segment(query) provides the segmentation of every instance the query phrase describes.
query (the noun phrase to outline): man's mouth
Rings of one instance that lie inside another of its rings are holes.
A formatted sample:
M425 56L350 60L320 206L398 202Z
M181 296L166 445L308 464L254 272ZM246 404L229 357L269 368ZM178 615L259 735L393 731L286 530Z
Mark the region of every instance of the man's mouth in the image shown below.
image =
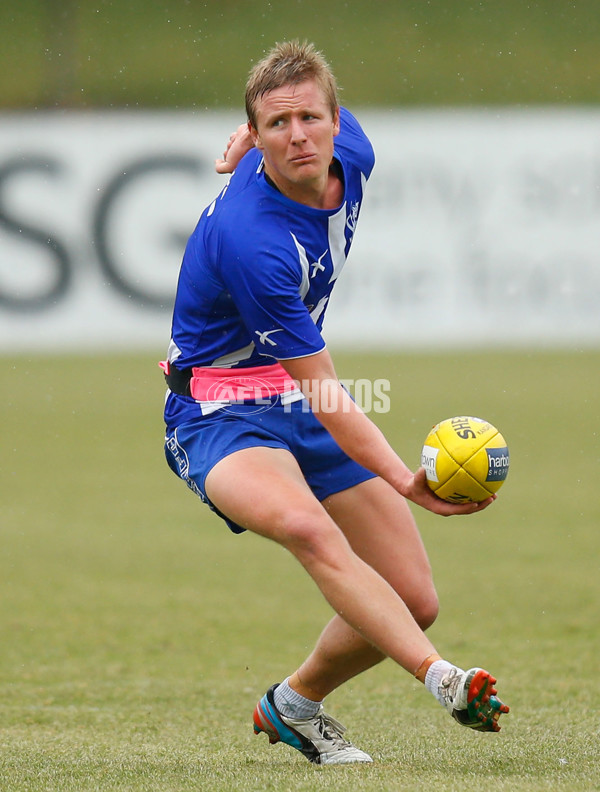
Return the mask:
M297 163L302 163L314 159L315 154L309 153L303 153L292 158L292 162Z

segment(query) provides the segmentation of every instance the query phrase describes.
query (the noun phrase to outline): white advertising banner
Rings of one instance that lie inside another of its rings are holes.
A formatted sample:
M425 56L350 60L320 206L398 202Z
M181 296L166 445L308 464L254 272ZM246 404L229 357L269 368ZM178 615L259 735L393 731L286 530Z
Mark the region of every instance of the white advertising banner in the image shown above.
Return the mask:
M417 346L598 345L600 334L600 111L584 110L365 111L357 113L376 150L377 164L369 184L351 256L334 291L325 326L327 342L336 347L409 348ZM185 242L202 210L224 186L226 178L214 173L213 162L241 117L232 113L152 112L13 114L0 115L0 352L132 349L166 349L178 269Z

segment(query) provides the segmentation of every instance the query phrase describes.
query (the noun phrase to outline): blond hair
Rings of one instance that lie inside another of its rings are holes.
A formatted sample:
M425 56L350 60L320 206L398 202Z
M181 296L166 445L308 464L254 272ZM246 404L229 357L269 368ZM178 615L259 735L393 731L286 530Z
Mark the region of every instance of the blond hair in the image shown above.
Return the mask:
M306 80L314 79L323 91L323 92L334 116L338 107L337 84L330 67L323 55L311 43L294 40L289 42L277 43L266 56L251 69L246 85L245 102L248 119L256 129L256 104L265 93L285 85L295 85Z

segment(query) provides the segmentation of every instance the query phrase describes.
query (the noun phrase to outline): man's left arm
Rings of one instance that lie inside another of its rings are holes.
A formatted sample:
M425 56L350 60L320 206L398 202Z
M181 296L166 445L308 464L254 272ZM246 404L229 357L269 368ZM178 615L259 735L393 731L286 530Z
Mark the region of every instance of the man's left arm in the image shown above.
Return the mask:
M278 361L296 381L309 402L314 414L341 447L351 458L385 480L406 498L435 513L446 516L471 513L483 509L493 501L494 496L481 503L455 504L446 502L435 496L427 485L425 471L421 468L414 474L391 447L383 434L358 406L339 382L329 353L326 349L313 355Z

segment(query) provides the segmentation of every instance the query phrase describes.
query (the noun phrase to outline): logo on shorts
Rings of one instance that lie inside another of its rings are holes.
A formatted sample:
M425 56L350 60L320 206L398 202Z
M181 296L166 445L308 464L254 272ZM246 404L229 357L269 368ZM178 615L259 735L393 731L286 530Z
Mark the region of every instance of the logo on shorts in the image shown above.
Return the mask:
M172 436L168 436L165 441L165 448L170 454L177 468L177 474L198 497L204 502L207 500L194 480L189 475L189 459L185 450L179 443L175 432Z

